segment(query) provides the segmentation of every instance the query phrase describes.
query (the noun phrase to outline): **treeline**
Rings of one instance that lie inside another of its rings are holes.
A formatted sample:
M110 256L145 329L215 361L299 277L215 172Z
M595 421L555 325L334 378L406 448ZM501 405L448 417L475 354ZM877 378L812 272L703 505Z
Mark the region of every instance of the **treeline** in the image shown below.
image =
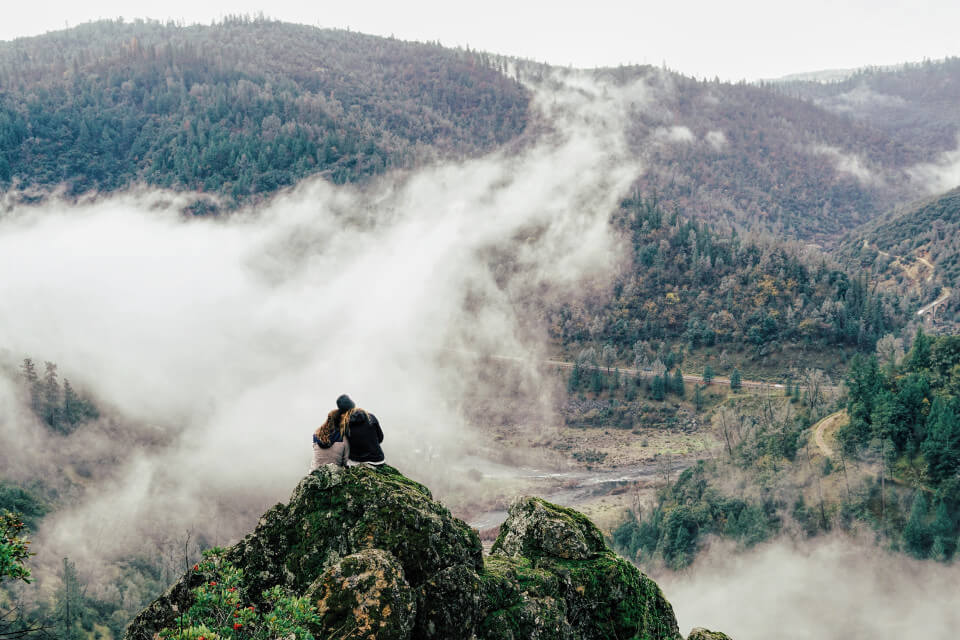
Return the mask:
M616 280L611 298L590 300L579 306L566 306L556 311L549 322L555 338L570 349L580 345L609 345L619 359L645 366L651 340L683 341L691 348L748 345L758 357L772 354L786 346L847 346L871 352L879 338L905 324L905 314L896 299L882 294L863 276L855 277L802 247L765 237L718 234L706 224L685 218L677 211L666 213L656 200L635 195L623 202L613 222L632 243L632 262Z
M876 357L854 359L847 379L849 425L836 434L848 456L876 456L883 472L897 482L912 487L913 498L908 517L882 493L869 504L870 515L877 526L914 556L946 560L955 554L960 524L960 336L928 337L919 329L909 352L900 363L895 357L880 363Z
M611 535L617 552L641 562L661 560L671 569L679 570L692 563L705 536L712 534L731 538L748 547L772 537L779 531L781 524L776 502L769 497L759 501L727 496L709 483L714 464L699 460L695 466L684 471L675 482L659 491L656 504L645 514L632 513Z
M100 412L89 398L78 393L68 379L64 379L62 385L59 379L56 364L49 362L44 363L44 372L41 377L32 359L26 357L21 366L21 373L30 397L30 407L34 414L52 429L64 434L69 433L82 423L99 418Z
M654 504L632 510L613 534L613 542L620 553L645 563L661 563L676 571L690 564L710 535L732 539L745 548L785 532L808 536L831 529L837 517L837 508L826 505L819 489L814 501L805 497L803 487L797 486L795 470L810 463L810 453L805 448L805 436L809 426L833 407L836 392L820 371L805 370L800 380L805 390L801 398L796 386L786 388L783 396L755 396L721 404L713 410L711 418L714 432L722 442L716 460L698 462L660 490ZM816 469L814 486L820 487L819 475L832 473L833 469Z
M458 157L491 149L514 137L525 128L529 95L516 80L508 77L501 61L473 52L256 19L230 18L215 26L186 28L155 22L104 21L0 45L0 188L11 185L50 187L64 182L72 193L120 188L138 180L157 186L216 192L237 200L268 192L320 172L336 183L361 180L395 167L408 167L439 157Z

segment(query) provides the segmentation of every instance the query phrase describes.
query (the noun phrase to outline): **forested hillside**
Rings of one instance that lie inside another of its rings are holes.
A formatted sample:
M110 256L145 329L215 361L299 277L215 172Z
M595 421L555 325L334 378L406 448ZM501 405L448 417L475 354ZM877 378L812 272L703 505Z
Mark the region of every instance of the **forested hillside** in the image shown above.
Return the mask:
M335 183L363 180L393 168L408 168L437 159L466 157L498 148L524 131L529 121L530 84L576 72L481 53L270 21L235 18L213 26L180 26L150 22L100 22L0 45L0 188L68 186L68 193L122 188L134 182L227 195L230 202L270 193L307 175L323 174ZM624 67L594 71L595 80L621 86L643 79L645 87L628 109L630 147L646 168L636 184L648 197L656 194L668 209L678 205L690 216L741 229L759 229L824 242L922 193L909 169L932 159L951 126L949 116L937 121L935 145L922 136L897 136L882 122L861 118L859 112L828 109L790 94L789 89L693 79L652 67ZM935 67L944 87L960 84L953 65ZM924 113L934 114L942 105L938 97Z
M807 99L833 112L849 114L860 121L866 122L888 133L893 140L923 147L931 151L955 150L960 129L960 111L956 108L960 100L960 58L953 57L940 61L926 61L915 64L906 64L894 69L864 68L838 82L784 82L773 85L786 94Z
M850 424L838 433L838 440L850 455L874 455L896 481L909 487L911 496L909 510L885 504L882 496L877 496L867 505L871 518L879 529L903 545L905 550L918 557L946 560L954 554L960 519L960 390L960 336L945 336L931 339L919 331L904 362L878 362L876 358L854 360L848 376Z
M216 26L181 27L153 22L98 22L47 35L0 44L0 187L9 187L14 179L23 186L52 187L64 182L72 193L120 188L136 180L159 186L221 193L237 199L270 192L310 174L323 173L336 183L360 180L394 167L407 167L438 157L459 157L489 150L522 132L527 118L528 93L485 55L350 33L261 20L229 19Z
M654 104L638 108L631 132L634 149L649 160L649 169L639 183L647 193L656 192L669 209L674 204L703 219L731 222L743 229L764 229L797 237L823 239L861 223L907 197L913 189L903 169L928 157L927 151L916 145L892 140L888 134L876 128L765 87L700 80L649 69L621 69L600 74L621 83L642 75L653 87Z
M789 349L808 348L816 351L841 346L871 351L879 338L905 324L906 314L896 298L879 292L866 277L848 272L819 252L763 234L721 233L675 212L667 214L657 202L636 196L624 201L615 218L615 224L632 243L630 262L616 281L611 296L560 309L550 323L557 340L573 351L585 345L612 345L621 360L652 359L635 347L639 341L663 340L686 344L690 349L745 350L748 358L765 359Z

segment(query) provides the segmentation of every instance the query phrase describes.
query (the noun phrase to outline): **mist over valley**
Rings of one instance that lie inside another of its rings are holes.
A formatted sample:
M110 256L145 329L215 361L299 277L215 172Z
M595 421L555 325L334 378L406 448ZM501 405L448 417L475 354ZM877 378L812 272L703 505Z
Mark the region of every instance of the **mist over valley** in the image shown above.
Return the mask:
M956 227L960 132L952 104L960 78L956 58L860 71L836 81L720 82L649 66L578 70L472 50L240 17L207 26L107 20L0 44L0 478L0 506L25 524L3 535L31 541L33 584L0 573L0 639L38 624L61 640L120 638L133 618L199 563L203 549L237 544L284 501L310 471L310 436L345 392L383 424L385 460L477 530L490 574L519 522L517 495L537 495L587 514L612 549L659 582L684 635L702 625L733 637L947 637L956 624L957 548L960 525L960 354ZM562 618L580 630L573 599Z

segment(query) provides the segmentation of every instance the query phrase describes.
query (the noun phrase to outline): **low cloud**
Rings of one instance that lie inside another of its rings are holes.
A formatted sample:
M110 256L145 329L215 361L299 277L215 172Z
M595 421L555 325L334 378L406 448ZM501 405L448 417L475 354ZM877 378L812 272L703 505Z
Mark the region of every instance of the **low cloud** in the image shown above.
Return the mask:
M960 186L960 135L957 136L957 148L942 153L932 162L915 165L907 169L908 175L918 186L929 194L941 193Z
M869 169L866 163L859 155L848 153L836 147L828 145L815 145L810 148L810 152L828 157L832 160L837 171L854 177L862 184L868 185L881 183L882 179Z
M696 141L696 136L688 127L679 125L668 127L661 127L656 129L653 133L653 139L662 142L677 144L688 144Z
M724 133L718 130L714 130L708 132L705 136L705 140L715 151L719 151L726 147L728 141Z
M960 567L918 561L879 549L867 541L839 537L796 544L783 541L762 546L745 553L736 553L730 545L717 544L684 573L656 576L674 608L683 634L695 625L721 631L739 640L753 638L863 640L907 638L953 639L960 624L960 610L956 605L956 595L960 589Z
M623 138L625 114L643 101L643 83L614 89L577 75L541 86L535 103L546 133L528 149L391 176L363 189L311 179L261 206L220 219L186 219L178 213L192 196L145 190L75 202L54 198L38 206L9 205L0 220L0 294L5 304L0 320L0 401L0 460L6 477L22 481L41 478L53 486L84 487L76 502L48 517L38 535L39 562L52 565L66 554L88 571L190 529L210 542L225 543L246 531L265 507L285 497L309 468L310 435L343 391L382 420L388 461L428 484L447 486L463 473L457 462L476 451L474 433L463 406L486 394L493 407L504 389L481 381L474 366L449 354L508 354L533 363L543 355L544 305L575 294L580 287L609 281L622 254L608 218L641 169L628 156ZM14 370L24 356L58 363L64 376L102 402L109 416L66 437L50 434L27 410ZM532 365L518 374L527 382L511 392L549 408Z

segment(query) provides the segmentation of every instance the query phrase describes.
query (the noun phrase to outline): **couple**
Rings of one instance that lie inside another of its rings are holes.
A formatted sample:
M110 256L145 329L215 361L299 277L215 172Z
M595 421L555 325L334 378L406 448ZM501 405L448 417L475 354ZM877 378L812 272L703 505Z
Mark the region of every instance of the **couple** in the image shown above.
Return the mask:
M336 399L337 409L329 413L325 422L313 435L313 461L311 472L317 469L324 464L336 464L342 466L364 464L375 466L383 465L386 460L379 443L383 441L383 433L376 417L355 405L348 395L344 394Z

